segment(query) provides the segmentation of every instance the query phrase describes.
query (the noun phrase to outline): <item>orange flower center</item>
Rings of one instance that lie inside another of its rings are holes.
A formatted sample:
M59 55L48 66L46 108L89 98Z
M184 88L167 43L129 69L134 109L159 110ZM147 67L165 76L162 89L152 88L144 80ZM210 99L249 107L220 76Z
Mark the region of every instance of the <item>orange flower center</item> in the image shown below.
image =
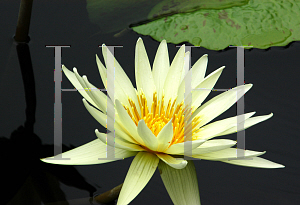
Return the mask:
M164 95L162 96L162 100L157 101L157 92L153 92L153 100L152 105L150 111L147 105L147 99L142 91L137 95L140 111L141 109L141 117L134 102L130 99L128 99L131 108L123 105L135 124L138 125L138 122L142 119L144 119L145 123L155 136L157 136L164 126L172 119L173 133L173 137L170 145L178 143L184 142L184 134L188 137L192 137L192 141L197 138L196 133L200 131L196 127L200 122L199 117L196 117L190 121L192 114L191 107L188 113L188 106L183 107L184 101L175 106L177 98L176 98L172 102L171 98L168 103L167 108L165 108L164 103ZM186 129L186 132L183 131Z

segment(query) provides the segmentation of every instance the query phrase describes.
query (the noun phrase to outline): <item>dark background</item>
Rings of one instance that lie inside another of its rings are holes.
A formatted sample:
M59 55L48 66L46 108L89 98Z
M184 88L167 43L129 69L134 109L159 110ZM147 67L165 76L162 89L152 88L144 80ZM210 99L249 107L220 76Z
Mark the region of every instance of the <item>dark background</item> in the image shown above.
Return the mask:
M18 17L19 1L1 0L0 5L0 103L1 171L2 192L0 201L5 204L12 199L11 204L37 204L55 202L62 204L87 204L90 195L104 192L122 183L133 158L101 165L74 166L46 165L38 160L39 157L53 156L54 124L54 49L44 47L48 45L71 45L71 48L63 48L62 61L69 69L76 67L81 75L86 74L91 82L100 88L103 88L96 64L95 53L103 60L99 45L121 45L124 47L115 49L115 56L135 86L134 69L134 48L138 37L142 37L152 64L159 43L148 36L142 36L130 30L121 37L114 37L114 33L99 33L100 27L89 22L85 1L34 1L33 6L30 33L31 40L29 44L35 80L36 100L36 108L34 130L35 136L28 137L19 126L24 125L26 117L25 112L26 106L23 81L13 38ZM274 113L272 118L246 130L246 149L268 152L262 157L287 166L282 169L265 169L241 167L224 163L200 160L195 162L200 192L201 204L205 205L240 204L253 205L276 204L300 204L299 155L299 82L300 42L294 42L284 47L275 47L265 50L255 49L245 50L245 83L253 83L253 87L245 96L245 112L257 111L256 116ZM82 103L82 96L75 92L62 92L62 108L63 142L65 150L82 145L96 138L94 132L95 128L105 131L86 110ZM192 64L204 54L208 54L209 59L207 74L224 65L226 66L215 88L231 88L236 86L236 48L229 48L223 51L211 51L204 48L192 48ZM146 205L159 204L172 204L157 171L142 192L129 204L142 204ZM236 115L236 107L234 106L216 119L221 119ZM172 59L178 49L175 44L168 44L170 59ZM73 88L67 78L63 75L62 88ZM236 135L232 134L221 138L236 139ZM122 21L121 16L110 21ZM208 99L218 93L212 92Z

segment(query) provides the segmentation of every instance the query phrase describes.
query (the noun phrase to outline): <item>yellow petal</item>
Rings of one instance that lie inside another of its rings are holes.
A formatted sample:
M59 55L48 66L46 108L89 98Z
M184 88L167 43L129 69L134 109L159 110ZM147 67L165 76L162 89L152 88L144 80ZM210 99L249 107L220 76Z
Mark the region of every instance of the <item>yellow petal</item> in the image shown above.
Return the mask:
M126 205L130 203L141 191L146 185L151 178L155 171L158 165L159 159L157 156L151 153L147 152L139 152L134 159L131 164L129 170L127 174L122 188L118 200L117 205Z
M155 87L153 78L149 61L143 42L141 38L139 38L136 44L135 55L135 73L136 83L137 89L138 91L143 90L147 100L148 107L151 107L153 99L152 97L155 90Z
M167 107L167 103L169 102L169 99L175 99L175 96L176 98L178 92L178 88L181 82L182 73L184 72L184 63L185 49L185 45L181 46L174 58L171 65L164 84L164 91L165 97L164 106Z
M247 119L251 117L251 116L255 114L255 112L251 112L251 113L244 114L237 116L232 117L217 121L214 122L204 126L200 130L197 134L197 135L201 136L201 139L205 139L207 140L219 135L221 133L233 127L237 127L236 126L238 123L238 119L239 119L243 120L239 123L242 123Z
M163 40L160 44L159 46L154 60L152 73L155 86L158 93L158 100L161 100L162 96L162 92L164 85L165 80L169 70L170 65L169 58L168 50L166 40Z
M208 60L208 56L209 55L205 54L200 58L199 58L195 64L192 67L190 71L192 72L192 87L195 88L199 83L203 81L205 74L207 66Z
M175 154L173 155L180 154L184 154L184 147L185 143L186 143L190 144L191 142L191 141L186 141L188 142L184 142L171 145L165 152L165 153L170 154ZM195 149L205 142L206 140L201 139L199 140L192 141L192 145L192 150ZM189 145L188 147L190 147Z
M175 169L164 163L164 162L160 161L158 168L162 179L165 186L174 205L200 205L200 200L197 176L195 168L193 161L189 161L186 167L182 169Z
M219 151L211 152L204 154L197 155L193 155L193 157L202 159L207 160L219 161L223 160L227 160L233 158L237 158L237 149L235 148L228 148ZM248 150L245 150L244 154L244 158L249 158L259 156L264 154L266 152L260 152Z
M123 126L130 134L134 139L135 140L142 145L146 145L145 144L142 139L139 135L137 131L137 127L134 123L130 116L129 116L127 112L122 105L119 100L117 100L115 101L117 112L118 110L119 117Z
M160 152L164 152L169 146L173 137L173 131L172 120L170 120L162 129L157 136L158 143L158 147L157 151Z
M218 95L207 102L199 108L193 113L192 117L201 116L201 121L199 125L200 127L206 124L224 112L228 109L242 97L252 86L252 84L248 84L246 85L242 85L229 90L223 93Z
M112 137L104 133L100 133L97 128L95 131L95 132L98 138L105 144L109 145L109 146L118 148L123 149L130 151L143 151L145 150L141 147L137 145L124 140L118 136L116 134L115 138Z
M136 152L129 151L112 147L107 145L107 149L112 152L115 151L115 157L119 159L112 160L108 160L98 159L101 158L106 158L106 145L98 139L97 139L76 148L55 156L55 159L52 157L45 158L41 160L47 163L55 164L72 165L83 165L100 164L115 161L120 159L118 158L126 158L137 155L136 154ZM70 158L69 160L65 160L61 159L61 160L58 158Z
M252 126L268 119L272 117L273 115L273 113L272 113L268 115L266 115L253 117L248 119L246 119L244 124L243 129L246 129ZM237 130L237 126L235 125L234 127L230 128L227 130L223 132L216 135L217 136L227 135L230 134L235 133L241 130L242 129Z
M66 76L73 85L84 98L94 106L98 108L97 104L93 101L84 89L81 83L80 83L75 75L75 72L77 72L77 70L76 68L72 69L74 70L74 74L73 72L69 70L68 70L63 64L62 69Z
M147 126L145 123L145 122L143 119L139 121L137 129L138 133L140 137L143 141L146 147L151 150L156 151L158 146L158 142L157 138Z
M115 83L114 90L114 100L118 99L122 103L127 106L131 106L130 105L128 101L128 97L129 97L133 100L136 105L138 104L138 100L133 86L132 83L118 62L113 56L112 54L104 44L102 46L102 51L103 57L105 61L106 67L110 66L107 59L114 59L114 68L112 68L108 70L105 71L109 71L114 69L114 73L111 74L115 76L114 85ZM140 115L140 110L138 107L138 111Z
M167 154L160 153L156 153L156 154L163 162L176 169L182 169L187 166L187 161L183 159L177 158L175 158Z
M198 155L221 150L226 149L235 145L236 143L237 142L232 140L226 139L216 139L212 140L209 140L200 145L200 146L192 151L193 155Z
M84 98L83 101L84 105L90 114L104 127L106 127L107 119L108 118L110 118L111 117L104 114L98 110L88 104ZM121 123L118 119L119 118L115 118L115 121L114 126L116 135L117 135L126 140L133 143L137 143L136 142L130 135L126 134L126 131L118 124Z
M91 98L97 105L98 108L104 113L106 113L107 107L107 101L108 99L109 103L112 103L110 99L108 98L107 100L107 96L97 88L88 81L87 76L84 76L82 77L85 84L90 90L91 91L87 91L87 92Z
M225 66L222 66L222 67L216 70L209 75L204 79L199 84L194 87L192 86L193 89L196 89L192 91L192 101L193 111L198 108L205 99L209 94L220 76ZM177 102L181 102L184 98L185 88L185 78L181 83L178 89L178 95Z
M221 162L223 162L240 166L252 167L259 168L283 168L286 166L276 163L275 163L271 161L258 157L254 157L250 160L233 160L227 161L229 160L223 161Z

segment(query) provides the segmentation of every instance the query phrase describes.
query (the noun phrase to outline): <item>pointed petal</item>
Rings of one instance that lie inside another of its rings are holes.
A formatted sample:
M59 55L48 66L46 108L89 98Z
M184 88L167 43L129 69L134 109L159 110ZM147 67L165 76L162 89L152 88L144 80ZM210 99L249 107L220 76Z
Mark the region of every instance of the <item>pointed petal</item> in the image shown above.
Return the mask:
M244 129L246 129L252 126L268 119L272 117L273 115L273 113L272 113L268 115L266 115L253 117L245 120L244 127ZM233 126L235 127L230 128L227 130L223 132L216 135L217 136L221 136L230 134L235 133L239 131L240 131L242 130L237 130L237 125Z
M111 117L104 114L98 110L88 104L84 98L83 101L84 105L90 114L104 127L106 127L107 122L107 118L109 118ZM117 135L126 140L132 143L137 143L131 136L126 133L126 129L125 131L119 124L119 121L116 117L115 120L114 126L116 135ZM111 129L110 131L112 131Z
M156 137L152 132L147 126L145 123L145 122L143 119L139 121L137 129L139 135L142 139L145 144L145 146L151 150L156 151L158 146L158 141Z
M165 152L165 153L170 154L175 154L173 155L180 154L184 154L184 143L191 143L191 141L186 141L188 142L184 142L171 145ZM207 140L199 139L201 140L196 140L192 141L192 150L195 149L205 142Z
M201 121L199 125L198 126L200 127L206 124L224 112L228 109L244 95L252 86L252 84L248 84L246 85L242 85L234 88L223 93L219 95L218 95L207 102L199 108L194 112L192 117L201 116Z
M118 136L116 134L115 138L112 137L104 133L100 133L97 128L95 131L95 132L98 138L105 144L109 145L109 146L118 148L123 149L130 151L143 151L145 150L141 147L137 145L124 140Z
M141 191L146 185L151 178L154 173L159 162L159 158L155 155L151 153L147 152L139 152L136 156L132 162L126 177L118 199L117 205L126 205L130 203Z
M77 78L75 74L76 72L77 74L77 70L76 68L72 69L75 71L73 72L72 72L69 70L63 65L62 68L63 71L69 80L82 96L89 102L94 106L98 108L97 104L92 100L85 90L84 87Z
M255 157L251 160L233 160L227 161L229 160L223 161L221 162L223 162L240 166L252 167L259 168L283 168L286 166L276 163L259 157Z
M87 76L84 76L82 77L85 84L88 89L87 93L88 93L91 98L95 103L100 110L104 113L106 113L107 107L107 96L97 88L88 81ZM110 99L108 97L109 103L112 103Z
M104 44L102 46L102 51L103 57L105 61L106 67L106 71L114 70L112 69L107 70L110 65L109 63L108 65L107 59L109 56L109 59L114 59L114 69L115 73L112 75L116 76L114 81L115 87L114 92L115 90L114 97L115 101L117 99L125 105L130 107L130 105L128 101L128 97L132 99L135 104L138 105L138 101L135 90L130 80L118 62L113 56L112 54ZM137 105L137 109L140 115L140 110L138 106ZM105 81L106 83L106 78Z
M177 158L175 158L167 154L160 153L156 153L156 154L163 162L176 169L182 169L187 166L187 161L183 159Z
M160 152L164 152L169 146L173 137L173 131L172 120L170 120L162 129L157 136L158 143L158 147L157 151Z
M235 145L236 143L237 142L232 140L226 139L216 139L212 140L209 140L205 142L197 148L192 151L193 155L198 155L221 150L229 148Z
M175 169L161 161L158 166L159 171L164 184L174 205L200 205L200 200L198 184L197 176L195 168L193 161L189 161L186 167L182 169Z
M227 160L231 158L237 158L237 149L235 148L228 148L226 149L214 152L212 152L204 154L196 155L195 157L193 154L193 157L202 159L207 160L219 161L223 160ZM266 152L260 152L248 150L245 150L244 156L245 158L249 158L259 156L264 154Z
M192 75L192 88L196 88L195 87L200 84L199 83L203 81L205 74L207 66L208 60L208 56L209 55L205 54L200 58L199 58L197 62L193 65L191 69Z
M174 58L171 65L164 84L164 92L165 96L164 105L166 108L168 101L169 103L169 99L175 99L177 95L179 84L180 86L182 74L184 71L184 65L185 49L185 45L181 46Z
M225 66L223 66L213 72L209 75L202 81L197 85L194 87L192 86L192 96L192 111L194 112L201 104L206 98L209 94L220 76ZM183 101L184 100L185 86L185 78L181 83L178 89L178 94L177 103L179 103Z
M185 54L184 59L184 65L183 69L184 69L181 76L179 86L183 81L183 80L186 75L190 70L190 66L189 68L190 64L189 66L190 60L190 53L188 50Z
M96 62L98 67L99 73L103 83L104 87L107 88L107 70L102 63L99 58L97 54L96 55Z
M139 135L137 131L137 127L122 105L119 100L117 100L115 101L117 112L118 110L119 117L123 126L138 143L142 145L145 145L142 139Z
M55 164L74 165L83 165L100 164L115 161L120 159L118 158L126 158L137 155L136 154L136 152L129 151L112 147L111 146L107 146L98 139L97 139L88 143L63 153L55 156L55 157L66 158L70 158L70 160L50 159L54 157L50 157L41 159L41 160L47 163ZM103 160L98 158L106 158L106 149L110 149L110 151L115 151L115 156L119 159L111 160Z
M194 88L197 90L193 90L192 93L192 108L193 106L192 112L193 112L199 107L209 94L215 85L221 74L225 66L223 66L213 72L209 75L196 87Z
M141 38L139 38L136 44L135 55L135 72L137 91L143 90L145 94L147 101L148 107L151 107L153 99L153 94L155 90L155 87L153 78L149 61L143 42Z
M237 125L237 121L240 116L242 120L243 119L244 119L241 123L255 114L255 112L251 112L251 113L244 114L237 116L232 117L217 121L204 126L205 127L200 128L200 131L196 134L200 136L199 139L205 139L207 140L219 135L219 133L221 133Z
M160 44L159 46L154 60L152 73L155 86L158 93L158 100L161 100L162 96L162 91L164 87L164 83L169 70L170 65L169 58L168 50L166 40L163 40Z

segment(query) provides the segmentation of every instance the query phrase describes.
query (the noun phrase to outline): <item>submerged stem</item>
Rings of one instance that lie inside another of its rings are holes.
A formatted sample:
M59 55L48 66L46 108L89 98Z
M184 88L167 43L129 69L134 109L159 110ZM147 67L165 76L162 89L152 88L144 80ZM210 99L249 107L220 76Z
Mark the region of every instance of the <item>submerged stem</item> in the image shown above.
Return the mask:
M106 192L101 194L94 197L94 201L98 203L102 203L103 204L111 202L118 198L119 195L122 187L123 185L123 183Z

